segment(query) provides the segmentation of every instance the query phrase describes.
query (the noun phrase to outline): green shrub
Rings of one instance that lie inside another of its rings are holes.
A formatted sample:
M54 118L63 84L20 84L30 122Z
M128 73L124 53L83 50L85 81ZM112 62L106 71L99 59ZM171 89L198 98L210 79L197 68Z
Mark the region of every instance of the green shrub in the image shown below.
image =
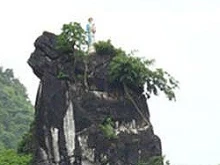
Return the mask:
M106 40L108 41L100 41L96 43L94 43L94 46L97 54L102 55L115 55L116 51L115 53L115 49L110 40Z
M155 157L151 157L148 161L142 162L141 161L136 165L170 165L169 161L166 161L164 159L164 157L162 156L153 156ZM165 162L164 164L164 160Z
M0 164L3 165L29 165L32 159L31 155L19 155L13 150L0 150Z
M57 48L63 51L69 51L74 52L74 49L82 49L82 47L87 45L86 37L86 33L79 23L75 22L70 22L69 24L65 24L63 25L61 34L58 36L57 43Z
M123 55L114 57L110 64L110 71L109 69L110 80L111 82L120 83L124 83L128 85L143 86L144 82L143 75L139 73L145 72L143 71L145 68L145 67L143 63L141 63L139 59Z
M59 79L63 79L68 78L68 75L61 71L59 71L57 77Z
M109 116L108 119L107 117L103 123L99 125L101 130L105 136L106 138L111 139L116 139L117 137L117 136L113 127L113 125L114 125L112 120Z
M117 56L122 55L126 55L126 52L120 48L115 48L115 55Z
M154 156L150 158L146 161L144 162L140 162L136 165L170 165L170 163L167 159L167 161L164 160L164 157L162 156ZM165 161L165 163L163 162Z
M162 91L168 98L170 100L175 99L175 96L174 89L178 87L178 81L175 80L172 76L162 69L153 69L150 67L154 64L154 60L144 60L140 58L131 56L132 55L116 55L112 60L109 66L109 74L110 82L114 84L121 84L137 88L141 88L144 89L144 84L148 85L147 86L147 93L148 97L151 93L158 95L158 91Z

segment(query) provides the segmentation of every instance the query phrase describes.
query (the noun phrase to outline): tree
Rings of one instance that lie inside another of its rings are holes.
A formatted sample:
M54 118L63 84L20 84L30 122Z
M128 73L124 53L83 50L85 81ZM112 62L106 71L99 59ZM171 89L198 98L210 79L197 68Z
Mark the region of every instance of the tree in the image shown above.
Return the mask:
M116 55L112 60L109 67L109 75L111 83L115 84L115 83L132 87L135 87L136 89L140 89L144 90L144 86L146 83L147 89L146 87L146 92L149 97L153 92L153 94L158 95L159 91L163 92L167 97L170 100L175 100L175 95L174 91L177 87L178 89L178 84L179 82L172 77L169 73L160 68L154 69L152 69L152 65L154 64L154 60L146 60L130 55Z
M12 149L16 149L18 141L20 141L22 136L29 128L30 123L33 121L34 111L33 107L30 102L27 95L26 90L26 89L23 84L21 84L19 80L14 77L13 70L9 69L6 69L5 72L1 66L0 68L0 133L0 148Z
M151 93L158 95L160 90L166 95L169 100L175 100L175 95L174 91L178 86L179 82L167 72L160 68L153 69L153 67L155 60L151 59L145 59L134 56L134 51L128 54L120 48L115 48L112 44L110 40L105 41L100 41L94 44L97 54L102 55L112 55L112 59L110 63L108 73L111 84L117 84L116 86L124 87L124 85L144 91L144 87L146 84L146 94L150 97Z
M87 44L86 37L86 33L82 27L81 27L80 23L75 22L71 22L68 24L64 24L62 28L62 31L60 35L58 35L58 49L65 51L69 51L73 53L74 53L75 49L81 50L83 46L86 46Z

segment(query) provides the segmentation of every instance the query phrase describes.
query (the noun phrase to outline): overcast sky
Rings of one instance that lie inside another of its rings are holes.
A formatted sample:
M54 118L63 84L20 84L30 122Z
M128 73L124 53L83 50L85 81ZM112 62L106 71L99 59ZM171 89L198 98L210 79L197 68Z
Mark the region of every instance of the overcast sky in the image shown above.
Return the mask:
M143 57L156 59L156 66L164 68L180 81L180 90L177 91L177 102L169 102L162 94L158 97L153 97L148 101L150 109L151 117L155 132L162 139L163 153L170 160L172 165L216 165L220 163L220 99L219 95L220 89L220 75L218 71L220 71L219 59L220 51L220 0L108 0L61 0L2 0L0 3L0 65L6 68L13 68L16 75L28 89L28 93L33 103L35 99L37 88L39 81L32 72L31 68L27 65L27 61L30 55L34 50L33 44L36 38L44 31L49 31L59 35L62 24L74 21L81 22L84 27L88 17L92 16L95 20L97 28L97 32L96 36L97 40L111 39L114 45L119 46L129 51L133 49L139 49L138 55Z

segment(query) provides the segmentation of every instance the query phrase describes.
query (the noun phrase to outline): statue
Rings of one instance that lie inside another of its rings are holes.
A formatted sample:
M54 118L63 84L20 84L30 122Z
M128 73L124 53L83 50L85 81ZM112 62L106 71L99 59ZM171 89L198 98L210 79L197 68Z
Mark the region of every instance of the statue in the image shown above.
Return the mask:
M94 51L94 49L93 45L95 41L95 37L96 29L94 22L93 24L93 19L91 16L88 20L88 22L86 26L86 30L88 39L88 52L90 53Z

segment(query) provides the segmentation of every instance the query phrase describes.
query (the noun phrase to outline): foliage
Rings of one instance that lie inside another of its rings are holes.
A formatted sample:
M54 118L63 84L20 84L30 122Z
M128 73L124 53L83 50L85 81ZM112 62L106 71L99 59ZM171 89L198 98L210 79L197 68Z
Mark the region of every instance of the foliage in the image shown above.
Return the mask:
M18 141L20 141L22 136L29 128L29 126L33 119L34 114L34 110L29 100L26 92L26 88L21 84L19 80L15 78L12 70L7 68L4 72L2 67L0 67L0 148L13 149L15 149L17 145Z
M160 156L153 156L155 157L151 157L148 161L144 162L139 162L138 165L170 165L169 161L165 161L165 164L164 161L164 157Z
M0 164L3 165L29 165L32 159L31 155L21 155L17 154L14 150L9 150L9 149L7 150L0 150Z
M111 40L106 40L108 41L100 41L96 43L94 43L94 46L97 54L102 55L112 55L116 54L116 51L114 47L111 42Z
M136 88L142 88L143 90L145 83L147 86L147 95L153 94L158 95L159 90L163 92L167 96L169 100L175 99L175 96L174 89L178 87L178 81L177 81L168 73L162 69L161 68L155 69L151 68L154 63L154 60L144 60L140 58L132 56L133 55L125 55L121 54L123 55L118 55L113 58L110 64L109 69L109 75L111 83L124 84L128 86L132 86Z
M59 71L57 77L59 79L64 79L68 77L68 75L61 71Z
M69 51L74 52L74 49L79 49L79 51L82 47L87 45L86 37L86 33L79 23L75 22L70 22L69 24L65 24L63 25L61 34L58 36L57 45L58 43L57 48L64 51Z
M126 55L126 52L120 48L115 48L115 55L118 56L123 55L121 56Z
M178 82L167 72L160 68L154 69L151 68L155 60L144 60L140 58L131 56L126 54L122 49L117 49L112 45L110 40L105 41L100 41L94 44L97 54L102 55L113 55L115 56L111 62L109 68L109 74L111 83L115 84L124 84L128 86L132 86L139 89L143 89L146 83L146 89L148 97L152 93L158 96L158 91L162 91L168 98L170 100L175 100L175 96L174 89L178 88ZM81 47L87 44L86 37L86 33L83 29L80 24L75 22L73 23L63 24L62 33L58 37L58 48L68 51L75 52L75 47L81 52ZM60 72L57 77L66 77ZM78 53L81 54L85 55L85 53Z
M113 126L114 126L112 119L109 117L107 117L102 124L98 125L100 126L100 128L105 136L106 137L109 139L115 139L117 138L117 134L116 136Z
M17 152L20 154L33 154L34 152L34 139L33 134L34 130L35 122L32 122L30 126L30 127L29 131L25 133L22 137L22 140L18 143Z

